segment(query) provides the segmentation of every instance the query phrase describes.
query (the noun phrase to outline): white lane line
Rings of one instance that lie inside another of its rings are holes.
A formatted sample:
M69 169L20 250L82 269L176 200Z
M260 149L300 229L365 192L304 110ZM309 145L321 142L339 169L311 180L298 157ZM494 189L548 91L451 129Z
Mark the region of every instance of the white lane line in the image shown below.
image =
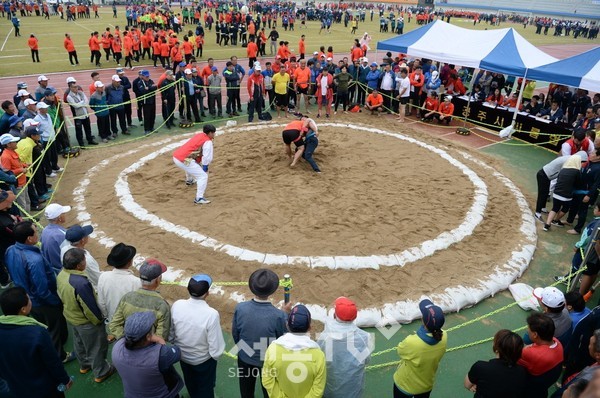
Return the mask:
M9 37L12 32L13 32L14 28L15 27L11 27L10 31L8 32L3 44L1 48L0 47L0 51L3 51Z

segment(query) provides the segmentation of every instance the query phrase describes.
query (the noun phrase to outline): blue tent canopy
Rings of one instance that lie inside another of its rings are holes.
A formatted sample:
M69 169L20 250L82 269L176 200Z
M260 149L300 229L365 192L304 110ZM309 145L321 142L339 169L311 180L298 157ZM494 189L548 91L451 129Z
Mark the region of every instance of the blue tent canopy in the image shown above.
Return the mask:
M377 49L405 53L411 56L425 58L468 67L473 67L516 76L524 76L529 69L557 61L557 59L540 50L527 41L513 29L474 30L461 28L438 20L406 34L378 42Z
M528 73L528 78L556 83L586 89L595 92L600 92L600 46L588 51L550 64L531 69Z

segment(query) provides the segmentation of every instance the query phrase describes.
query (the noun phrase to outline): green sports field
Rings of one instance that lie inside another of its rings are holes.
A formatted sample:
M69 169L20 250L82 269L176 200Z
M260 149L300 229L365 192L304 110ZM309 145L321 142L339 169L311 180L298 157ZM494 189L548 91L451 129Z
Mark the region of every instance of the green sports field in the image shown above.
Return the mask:
M77 70L86 70L92 68L89 58L87 42L91 32L95 31L102 32L109 26L112 30L116 24L123 29L126 24L124 9L119 9L119 18L114 19L110 8L104 7L99 10L100 19L79 19L70 22L53 15L50 20L34 16L21 18L21 37L14 37L13 25L5 18L0 20L0 76L9 76ZM320 23L316 21L308 21L306 29L301 29L298 23L295 31L285 31L279 27L280 39L289 41L291 50L296 49L300 34L306 34L307 53L311 53L321 46L333 46L336 57L348 56L354 37L350 35L350 27L344 28L343 24L333 24L330 34L319 34ZM553 37L551 29L548 36L534 35L535 27L528 26L525 30L522 25L512 24L504 24L499 28L513 27L528 40L536 45L561 44L590 44L589 40L580 38L575 40L571 37ZM214 31L206 31L206 41L203 60L209 57L217 59L225 59L233 55L240 57L246 57L245 49L240 46L219 47L215 42L215 35ZM367 31L373 38L371 47L375 49L377 41L394 37L393 33L379 33L378 18L375 14L374 21L370 23L368 13L366 22L359 25L358 32L360 36ZM64 33L69 33L74 41L80 61L80 67L70 67L67 54L63 46ZM39 40L41 64L32 64L27 41L30 34L35 34ZM472 21L454 18L450 22L459 26L478 29L497 29L483 22L474 26ZM409 24L406 20L405 33L417 27L414 17ZM195 25L184 26L184 32L190 29L195 30ZM112 67L116 66L107 64L102 67Z

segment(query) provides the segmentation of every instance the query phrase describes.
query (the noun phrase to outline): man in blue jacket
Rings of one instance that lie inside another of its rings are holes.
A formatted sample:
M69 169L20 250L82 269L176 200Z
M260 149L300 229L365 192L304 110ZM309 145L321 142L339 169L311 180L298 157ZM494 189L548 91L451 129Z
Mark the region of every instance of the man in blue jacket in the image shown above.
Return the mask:
M32 308L32 303L24 287L13 287L3 292L0 296L0 307L4 315L0 317L0 372L0 378L6 381L11 393L17 397L56 397L65 395L58 392L56 387L63 385L67 391L73 384L53 346L52 340L45 325L28 316Z
M31 314L33 318L47 326L55 348L64 363L75 359L75 355L66 353L63 347L68 338L68 331L65 319L62 312L62 303L57 293L57 287L56 276L51 266L45 260L36 244L38 243L38 232L36 226L30 221L24 221L15 225L13 232L16 243L8 248L5 255L6 266L15 285L23 287L29 296L32 304Z

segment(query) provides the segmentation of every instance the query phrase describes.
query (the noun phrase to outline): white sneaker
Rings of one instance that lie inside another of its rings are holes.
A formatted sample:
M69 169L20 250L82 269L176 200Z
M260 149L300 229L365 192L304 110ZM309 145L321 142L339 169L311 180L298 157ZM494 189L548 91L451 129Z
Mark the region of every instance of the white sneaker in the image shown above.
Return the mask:
M196 204L207 204L211 203L211 201L204 198L198 198L193 202Z
M53 170L54 173L58 173L64 171L64 168L60 167L59 168L58 170Z
M46 177L49 178L53 178L57 177L57 174L53 172L51 174L47 174Z

